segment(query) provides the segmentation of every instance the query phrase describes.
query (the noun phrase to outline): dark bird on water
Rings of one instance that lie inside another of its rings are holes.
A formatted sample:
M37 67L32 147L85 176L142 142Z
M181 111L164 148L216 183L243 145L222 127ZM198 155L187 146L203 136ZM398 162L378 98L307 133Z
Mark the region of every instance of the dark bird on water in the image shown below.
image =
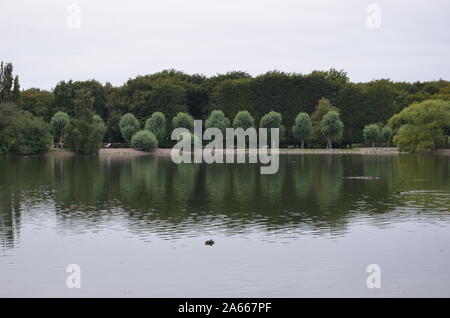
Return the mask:
M215 241L211 239L206 241L205 240L205 245L210 245L211 246L215 244Z

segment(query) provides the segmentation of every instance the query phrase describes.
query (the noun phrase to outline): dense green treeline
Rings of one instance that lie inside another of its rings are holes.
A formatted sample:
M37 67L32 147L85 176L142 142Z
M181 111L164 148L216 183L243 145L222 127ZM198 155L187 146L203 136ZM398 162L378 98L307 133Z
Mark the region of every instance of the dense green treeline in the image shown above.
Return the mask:
M14 103L21 112L27 112L49 124L56 112L64 112L72 119L76 114L76 95L81 89L92 97L92 114L100 117L105 125L104 142L131 142L131 135L129 140L124 140L120 125L121 118L127 113L134 114L143 130L146 126L146 122L156 111L164 114L167 121L165 129L168 133L173 128L172 119L180 112L190 113L193 118L206 120L214 110L222 111L231 124L239 111L248 111L255 123L259 125L262 117L271 112L280 113L282 120L281 127L283 135L282 145L306 143L314 147L323 147L330 144L332 140L338 145L345 146L366 141L363 131L366 126L372 124L384 126L390 118L415 102L421 102L431 99L450 100L450 82L442 80L427 82L394 82L387 79L374 80L366 83L352 83L344 71L332 69L328 71L314 71L308 74L288 73L273 71L257 76L252 76L244 72L232 72L209 77L197 74L188 74L174 70L165 70L161 72L137 77L129 80L121 86L115 87L109 83L103 84L95 80L83 81L61 81L50 91L34 88L20 91L19 78L12 75L12 66L2 67L2 86L0 90L1 102ZM321 124L322 118L330 111L337 111L344 128L331 139L325 137ZM311 117L312 132L308 132L308 139L299 138L299 129L293 129L297 117L301 112ZM64 137L60 133L59 140Z
M412 103L430 99L450 100L450 82L442 81L406 83L387 80L376 80L366 83L351 83L345 72L332 69L328 71L315 71L309 74L284 73L276 71L253 77L243 72L235 72L209 77L197 74L191 75L173 70L167 70L157 73L129 79L123 86L115 87L108 83L104 85L94 80L80 82L62 81L51 91L32 89L21 92L23 108L48 121L56 111L63 111L71 115L75 114L74 103L76 89L88 89L94 98L93 110L101 116L107 125L106 140L112 142L123 141L119 127L119 121L124 113L133 113L144 127L146 119L156 111L164 113L169 120L179 112L188 112L196 119L206 119L212 110L222 110L228 118L232 119L239 110L248 110L258 123L263 115L273 111L281 112L284 126L293 127L296 116L302 112L312 114L320 98L325 97L339 110L345 128L341 141L344 144L363 142L363 129L366 125L376 122L386 123L388 119ZM292 130L287 129L286 143L293 142Z

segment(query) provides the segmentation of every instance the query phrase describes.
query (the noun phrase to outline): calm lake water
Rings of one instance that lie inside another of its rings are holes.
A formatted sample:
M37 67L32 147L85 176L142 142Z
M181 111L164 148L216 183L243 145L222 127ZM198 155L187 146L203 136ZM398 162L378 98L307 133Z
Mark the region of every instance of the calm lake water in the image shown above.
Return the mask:
M450 296L450 157L418 155L379 156L343 155L285 155L280 157L280 169L276 175L261 175L258 165L230 164L173 164L169 157L98 158L72 157L0 159L0 296L47 296L70 297L116 296L123 297L269 297L337 296L341 297L418 296ZM78 264L81 268L81 289L69 289L66 285L68 264ZM368 264L378 264L381 269L381 289L369 289L366 284ZM217 243L213 246L205 246L204 241L211 238ZM358 176L376 176L372 179L351 178Z

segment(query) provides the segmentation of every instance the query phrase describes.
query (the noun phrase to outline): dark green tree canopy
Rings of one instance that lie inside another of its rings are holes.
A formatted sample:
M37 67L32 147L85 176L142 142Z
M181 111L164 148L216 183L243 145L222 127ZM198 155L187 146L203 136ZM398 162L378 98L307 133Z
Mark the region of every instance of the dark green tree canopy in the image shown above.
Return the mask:
M74 82L70 79L68 82L62 81L57 84L53 91L55 98L55 104L58 110L66 112L71 116L73 116L75 111L75 106L76 92L80 90L84 90L88 91L93 99L92 103L93 111L98 114L103 118L105 118L109 116L107 105L108 94L111 89L110 84L103 85L99 82L95 80L79 81Z
M44 118L48 122L55 113L55 100L53 92L39 89L37 88L31 88L21 92L21 96L22 108L27 111L31 112L33 115Z

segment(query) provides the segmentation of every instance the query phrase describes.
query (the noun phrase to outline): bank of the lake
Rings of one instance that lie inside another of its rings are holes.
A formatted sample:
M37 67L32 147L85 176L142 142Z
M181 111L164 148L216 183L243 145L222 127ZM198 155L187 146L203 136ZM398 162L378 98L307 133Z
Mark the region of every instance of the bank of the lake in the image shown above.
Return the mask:
M279 149L279 154L321 154L325 155L342 154L351 154L374 155L396 155L400 153L396 147L380 147L378 148L364 148L342 149L308 149L292 148L294 149L287 148ZM99 152L99 156L140 156L147 155L170 156L172 148L159 148L152 152L146 152L131 148L102 148ZM46 153L45 156L73 156L77 154L67 149L59 149L55 148ZM230 150L236 153L249 152L249 150ZM442 152L435 152L438 153L449 154L450 150L445 150Z

